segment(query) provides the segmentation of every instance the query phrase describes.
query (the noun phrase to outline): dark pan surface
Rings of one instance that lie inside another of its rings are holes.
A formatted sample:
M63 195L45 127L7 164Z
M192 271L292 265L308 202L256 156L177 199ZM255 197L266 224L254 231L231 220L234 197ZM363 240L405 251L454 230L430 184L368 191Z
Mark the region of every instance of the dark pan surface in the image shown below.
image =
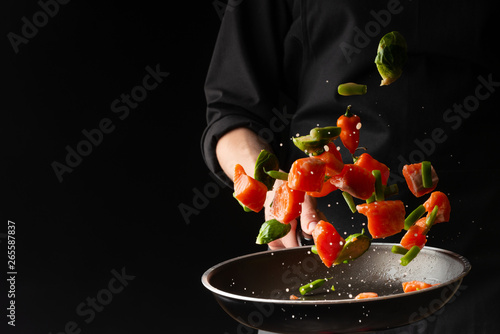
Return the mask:
M399 264L400 255L391 253L392 244L373 243L370 249L360 258L350 263L327 268L321 262L318 256L310 252L310 246L276 251L269 251L252 254L226 261L207 270L202 278L203 284L212 292L219 303L230 316L247 326L279 333L337 333L381 329L401 326L421 319L440 309L453 295L471 267L466 258L451 252L426 246L414 260L406 268ZM416 280L439 285L416 292L403 293L402 282ZM320 288L302 297L299 291L299 287L317 278L332 278ZM359 300L352 299L360 292L378 292L379 298ZM301 298L300 300L289 300L292 294ZM331 290L333 284L335 291Z

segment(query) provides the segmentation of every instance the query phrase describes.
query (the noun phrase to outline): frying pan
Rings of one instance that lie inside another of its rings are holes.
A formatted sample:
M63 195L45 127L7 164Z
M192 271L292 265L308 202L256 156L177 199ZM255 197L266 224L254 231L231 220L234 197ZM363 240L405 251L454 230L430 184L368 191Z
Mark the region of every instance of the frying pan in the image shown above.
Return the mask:
M399 264L400 255L391 253L392 244L384 243L372 243L370 249L361 257L349 263L328 268L322 264L318 256L312 253L309 246L273 251L266 251L238 257L221 263L207 270L202 277L202 282L207 289L211 291L222 308L233 318L244 325L266 331L280 333L340 333L379 330L401 326L418 321L436 312L450 300L471 268L469 260L453 252L426 246L412 262L405 267ZM403 293L402 282L416 280L438 285L415 292ZM299 287L320 278L331 278L321 287L303 296L299 292ZM380 297L357 300L353 298L360 292L376 292ZM301 299L295 300L289 299L292 294Z

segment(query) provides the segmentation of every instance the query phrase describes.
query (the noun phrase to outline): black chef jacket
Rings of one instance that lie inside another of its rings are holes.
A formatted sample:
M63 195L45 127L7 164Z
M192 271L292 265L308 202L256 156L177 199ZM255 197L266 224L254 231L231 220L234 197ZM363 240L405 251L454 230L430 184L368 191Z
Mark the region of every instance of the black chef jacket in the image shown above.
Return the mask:
M437 225L431 230L427 244L461 253L470 260L473 268L453 301L437 316L395 331L402 333L489 333L500 327L498 315L500 291L496 273L500 264L499 221L495 214L500 182L498 161L498 99L500 92L499 56L497 51L498 29L494 20L494 3L486 1L434 1L400 0L378 1L344 0L239 0L229 2L220 30L206 81L207 113L207 126L202 139L202 152L208 167L214 172L221 172L215 154L216 141L229 130L239 127L250 128L271 144L281 163L281 168L286 170L294 160L305 155L291 143L291 137L307 134L312 127L336 125L336 120L350 104L353 112L360 116L362 124L360 143L371 155L391 168L390 183L397 183L400 190L399 198L405 202L408 212L423 202L427 197L417 199L408 191L401 172L403 164L430 160L441 178L437 189L448 194L452 207L451 222ZM379 87L380 79L374 61L379 40L385 33L398 30L406 39L408 46L408 59L402 76L390 86ZM351 214L339 193L335 192L319 201L319 207L342 234L358 233L367 218L359 214ZM362 96L339 96L336 86L346 82L362 83L368 85L368 93ZM342 147L344 161L350 161L349 153ZM401 235L383 241L398 242Z

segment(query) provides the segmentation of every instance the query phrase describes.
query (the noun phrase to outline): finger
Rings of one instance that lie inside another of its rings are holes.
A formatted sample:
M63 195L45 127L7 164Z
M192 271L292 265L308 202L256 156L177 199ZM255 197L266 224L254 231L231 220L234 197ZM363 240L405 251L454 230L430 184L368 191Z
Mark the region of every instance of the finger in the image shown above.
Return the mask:
M324 217L317 209L317 202L315 198L311 196L306 195L303 203L302 204L302 210L300 218L301 220L301 225L302 231L309 235L311 235L315 227L320 220Z
M290 222L291 229L289 233L284 237L280 239L268 243L268 246L273 250L281 249L286 248L298 247L299 246L297 241L296 232L297 224L297 220L294 220Z

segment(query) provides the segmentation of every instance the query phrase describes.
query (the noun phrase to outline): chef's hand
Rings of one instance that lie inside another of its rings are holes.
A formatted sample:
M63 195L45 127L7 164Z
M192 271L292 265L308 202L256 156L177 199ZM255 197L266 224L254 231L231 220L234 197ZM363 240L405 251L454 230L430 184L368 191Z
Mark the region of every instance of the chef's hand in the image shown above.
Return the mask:
M324 214L317 210L317 203L315 198L308 195L305 195L305 200L302 204L302 209L300 217L301 228L304 233L311 235L315 227L320 220L326 220ZM271 242L267 245L273 250L285 248L298 247L297 237L296 233L297 227L297 221L296 219L290 222L291 226L291 231L283 238ZM274 190L269 192L268 192L265 205L265 221L275 218L270 213L271 210L270 205L274 197ZM275 190L280 185L282 181L277 180L274 186Z

